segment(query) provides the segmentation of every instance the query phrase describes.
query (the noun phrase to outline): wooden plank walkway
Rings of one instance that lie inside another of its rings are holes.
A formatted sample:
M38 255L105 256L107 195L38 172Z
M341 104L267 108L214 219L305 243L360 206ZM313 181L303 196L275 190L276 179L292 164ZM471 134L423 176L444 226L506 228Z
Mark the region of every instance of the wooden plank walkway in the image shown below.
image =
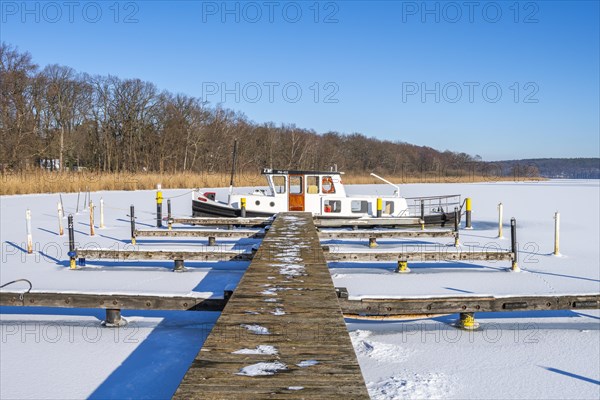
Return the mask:
M368 395L340 308L334 286L322 252L317 233L309 213L281 213L276 219L246 272L201 350L184 377L174 396L175 399L266 399L270 398L369 399ZM277 354L238 354L257 351ZM262 371L263 375L252 375Z

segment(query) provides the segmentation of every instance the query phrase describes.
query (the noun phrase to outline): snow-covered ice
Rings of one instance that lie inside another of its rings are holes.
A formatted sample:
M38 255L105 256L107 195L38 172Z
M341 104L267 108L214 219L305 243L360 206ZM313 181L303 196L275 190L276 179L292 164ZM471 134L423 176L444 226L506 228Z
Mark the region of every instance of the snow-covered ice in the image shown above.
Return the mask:
M287 369L286 365L278 361L272 362L262 362L250 365L242 368L237 374L247 376L262 376L273 375L278 372Z
M485 399L517 398L528 399L600 399L600 311L579 311L476 313L481 328L473 333L451 327L458 315L403 321L346 321L369 392L374 399L414 398ZM600 186L599 181L553 181L539 182L508 182L465 184L401 184L401 194L407 197L458 193L473 199L473 230L461 230L461 249L482 248L488 245L510 248L508 219L517 218L520 274L507 272L508 262L466 262L410 263L411 274L394 274L394 263L332 263L330 267L335 286L348 288L350 298L377 297L457 296L538 294L544 295L600 293ZM97 310L0 307L0 398L170 398L218 317L218 313L126 310L122 314L130 323L119 329L100 328L105 312ZM57 236L57 195L0 196L2 258L0 266L0 284L23 277L33 282L33 291L45 291L211 297L222 297L224 289L238 284L248 264L243 262L186 262L186 273L172 273L172 262L158 261L88 260L86 268L70 272L68 266L66 236ZM155 191L91 193L95 204L104 198L106 227L89 236L89 211L74 216L77 246L95 246L114 249L129 246L129 204L135 204L138 228L155 228ZM136 247L147 249L201 249L206 239L139 238ZM449 245L450 239L419 239L379 239L376 252L430 244ZM306 272L293 246L279 262L282 274L294 279ZM190 215L190 199L185 190L163 190L165 198L171 197L174 216ZM25 210L29 207L32 212L34 255L25 254ZM247 250L259 242L253 239L219 239L219 248ZM385 185L347 186L348 193L391 194L394 189ZM561 257L552 256L555 210L561 213ZM358 249L369 252L366 239L328 241L343 250ZM497 203L504 203L504 239L497 239ZM269 365L263 367L248 366L244 373L271 373L282 365ZM75 213L76 194L62 194L67 213ZM23 290L28 286L18 283L2 290ZM265 298L266 302L280 308L277 298ZM228 189L217 189L218 197Z

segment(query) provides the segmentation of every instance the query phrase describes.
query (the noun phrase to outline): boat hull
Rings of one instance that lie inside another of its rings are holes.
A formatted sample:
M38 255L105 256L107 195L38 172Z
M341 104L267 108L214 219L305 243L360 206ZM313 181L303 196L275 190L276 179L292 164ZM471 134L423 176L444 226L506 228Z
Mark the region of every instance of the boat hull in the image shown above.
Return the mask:
M193 217L224 217L235 218L241 216L241 210L222 203L212 202L205 202L193 200L192 205ZM424 216L425 226L447 227L453 227L455 215L454 211L446 213L437 213ZM246 211L246 217L273 217L273 213L266 212ZM406 227L418 227L421 225L412 223L415 219L411 218L398 224L399 226ZM325 216L318 216L319 219L352 219L352 217L344 216L329 215ZM460 220L460 211L459 213L459 222ZM361 218L356 216L356 219Z

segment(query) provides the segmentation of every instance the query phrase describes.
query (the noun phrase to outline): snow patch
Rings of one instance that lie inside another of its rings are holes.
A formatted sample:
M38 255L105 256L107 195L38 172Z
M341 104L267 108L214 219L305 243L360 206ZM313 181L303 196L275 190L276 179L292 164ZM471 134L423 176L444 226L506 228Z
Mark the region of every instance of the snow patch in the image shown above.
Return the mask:
M259 345L254 349L250 349L246 348L242 349L232 352L232 354L257 354L274 355L278 354L278 353L277 349L273 346L267 345Z
M260 335L270 335L270 334L269 330L265 327L255 324L251 325L245 324L240 325L245 328L249 331L255 334Z
M284 312L286 311L282 311L284 310L280 308L276 308L275 311L273 311L270 313L276 316L279 316L287 314Z
M262 362L250 365L242 368L236 375L251 376L264 376L273 375L277 372L283 370L287 370L287 366L280 362L277 361L273 362Z
M312 366L319 364L320 363L316 360L313 359L309 360L304 360L297 364L296 364L297 366L302 368Z
M452 387L451 382L445 374L432 373L424 375L418 374L414 374L406 376L393 376L377 382L370 382L366 385L372 400L405 399L420 399L443 398L448 398Z

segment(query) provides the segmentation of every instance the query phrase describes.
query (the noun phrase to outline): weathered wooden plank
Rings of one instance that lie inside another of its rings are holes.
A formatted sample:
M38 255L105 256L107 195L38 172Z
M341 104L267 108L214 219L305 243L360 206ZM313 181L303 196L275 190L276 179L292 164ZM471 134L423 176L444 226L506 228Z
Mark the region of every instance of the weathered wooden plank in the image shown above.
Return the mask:
M130 309L149 310L184 310L207 311L221 311L224 307L227 300L215 298L206 298L187 296L173 296L134 295L116 294L112 295L77 293L39 292L20 293L12 292L0 292L0 306L24 306L70 308Z
M373 251L369 252L341 251L324 245L324 253L325 257L328 262L350 261L473 261L477 260L484 261L510 261L514 259L514 253L507 251L496 250L480 251L458 251L441 248L437 250L403 251Z
M480 297L475 296L463 297L455 296L451 297L402 299L367 299L357 300L339 299L341 307L345 315L401 315L446 314L464 312L499 312L545 310L600 309L600 294L590 294L588 295L543 296Z
M137 230L133 233L135 237L200 237L204 238L209 237L232 238L254 238L259 239L264 237L264 232L256 230L203 230L179 229L175 230L158 229L154 230Z
M257 252L255 257L196 358L183 379L175 395L175 399L248 398L310 398L329 399L344 396L359 399L369 399L339 306L329 271L322 255L319 240L309 213L285 213L278 216ZM285 365L284 369L267 376L240 376L244 368L258 363L276 361ZM238 349L254 349L260 345L272 345L278 354L232 354ZM299 363L309 360L317 360L315 365L304 367ZM288 390L291 386L303 387L297 391ZM321 253L321 257L314 257L314 253Z
M320 239L357 239L380 238L418 238L425 237L429 238L450 237L454 237L458 235L456 231L448 230L431 231L425 230L393 230L389 229L387 230L323 230L318 232Z
M210 226L242 226L263 227L271 224L273 218L264 218L260 217L244 218L239 217L235 218L217 217L185 217L183 218L172 218L170 223L191 225Z
M200 251L178 250L137 250L120 249L116 250L112 249L76 249L77 258L92 259L123 260L175 260L198 261L221 261L225 260L236 261L247 261L251 260L253 256L252 252L226 250ZM207 250L218 246L207 246Z

